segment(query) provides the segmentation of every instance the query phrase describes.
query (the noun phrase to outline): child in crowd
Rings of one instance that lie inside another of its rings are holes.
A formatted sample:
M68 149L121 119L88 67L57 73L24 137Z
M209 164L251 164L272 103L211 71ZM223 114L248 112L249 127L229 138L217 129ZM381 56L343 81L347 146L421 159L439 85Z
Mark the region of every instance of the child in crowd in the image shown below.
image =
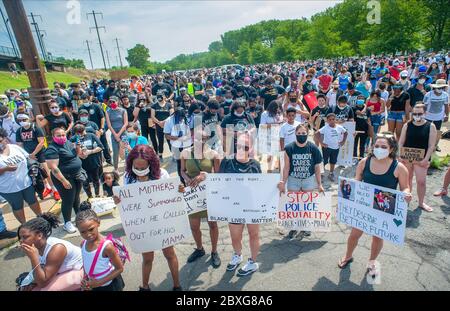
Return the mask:
M334 173L335 165L336 165L340 147L344 145L348 134L345 128L338 124L336 124L336 115L333 113L329 113L327 116L327 124L322 128L314 134L317 140L318 139L322 148L324 167L330 162L330 171L328 177L330 181L335 181Z
M114 172L105 172L103 175L103 193L105 197L112 197L113 195L113 187L115 186L119 186L119 176L116 172L112 171Z
M76 225L81 235L84 240L81 244L81 251L85 276L81 284L83 290L102 291L122 291L125 285L121 275L123 271L123 264L111 240L107 239L99 232L100 220L96 213L91 208L91 204L87 201L80 203L80 211L76 217Z

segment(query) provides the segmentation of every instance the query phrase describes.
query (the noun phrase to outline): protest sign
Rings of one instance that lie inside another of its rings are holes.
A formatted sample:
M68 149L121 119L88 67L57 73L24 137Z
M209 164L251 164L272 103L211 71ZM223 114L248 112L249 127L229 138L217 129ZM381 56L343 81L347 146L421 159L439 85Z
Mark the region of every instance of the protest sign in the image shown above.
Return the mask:
M304 99L310 110L311 111L316 107L318 106L318 102L317 97L316 97L314 92L311 92L303 96Z
M280 131L280 125L274 124L269 126L266 124L261 124L258 130L258 154L264 154L274 156L278 156L280 151L279 135Z
M111 71L109 72L111 79L115 81L119 81L123 79L127 79L130 77L129 72L128 70L114 70L116 71Z
M346 141L342 147L341 146L339 152L338 156L337 165L346 166L352 166L353 164L353 160L354 140L355 126L355 122L351 121L340 124L346 129L348 134L347 137Z
M186 203L186 210L189 215L204 211L206 211L207 207L206 202L206 185L207 184L203 183L194 188L186 187L183 196Z
M352 227L360 230L368 234L391 242L397 245L403 245L404 241L407 212L408 207L402 192L350 179L339 177L337 217L338 221Z
M401 147L400 150L400 158L410 162L415 162L413 161L419 162L423 160L425 156L425 149L411 148L405 147Z
M279 180L279 174L209 174L207 181L207 189L208 215L209 221L216 221L233 223L252 224L270 223L275 221L279 198L279 193L277 187Z
M136 253L140 253L160 250L179 243L191 236L191 232L186 210L186 206L183 197L182 193L178 192L179 178L169 178L160 180L137 183L127 185L113 188L113 193L121 199L119 210L123 227L132 249Z
M277 217L278 225L290 230L308 231L317 232L327 232L331 231L331 216L332 212L331 201L331 194L329 193L322 194L317 191L311 192L287 192L281 196Z
M109 197L105 198L92 198L88 200L91 204L91 209L99 216L103 216L112 213L116 206L112 197Z

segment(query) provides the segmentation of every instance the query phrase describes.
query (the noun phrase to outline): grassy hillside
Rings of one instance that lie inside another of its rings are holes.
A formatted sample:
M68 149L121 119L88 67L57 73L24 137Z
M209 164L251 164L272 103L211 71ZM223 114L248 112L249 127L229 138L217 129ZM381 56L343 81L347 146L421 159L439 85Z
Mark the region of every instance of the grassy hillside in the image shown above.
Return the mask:
M19 75L18 78L13 78L9 72L0 71L0 93L4 93L5 90L12 88L16 89L25 88L30 86L29 82L28 77L24 74ZM67 73L53 72L49 72L51 73L46 73L46 77L48 85L52 88L54 81L63 82L69 84L75 82L79 82L81 78Z

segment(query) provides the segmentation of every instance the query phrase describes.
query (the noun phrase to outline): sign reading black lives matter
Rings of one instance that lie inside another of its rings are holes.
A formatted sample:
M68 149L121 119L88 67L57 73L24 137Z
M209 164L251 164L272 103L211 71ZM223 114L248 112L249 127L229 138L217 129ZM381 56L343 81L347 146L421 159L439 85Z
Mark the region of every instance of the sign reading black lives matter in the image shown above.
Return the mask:
M113 188L114 194L121 199L119 210L123 227L133 252L138 253L148 252L162 249L179 243L185 240L191 236L191 232L185 204L182 193L178 192L179 178L170 178L160 180L129 184L129 185Z
M246 224L260 224L274 222L276 218L279 200L279 194L277 186L279 179L279 174L209 174L207 178L207 195L208 213L209 221L215 221Z

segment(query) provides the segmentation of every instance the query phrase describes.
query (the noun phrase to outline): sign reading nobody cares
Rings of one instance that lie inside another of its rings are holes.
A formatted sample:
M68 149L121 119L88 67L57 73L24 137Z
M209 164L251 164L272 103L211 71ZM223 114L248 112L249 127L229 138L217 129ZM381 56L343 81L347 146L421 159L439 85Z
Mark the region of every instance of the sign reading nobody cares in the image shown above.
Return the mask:
M170 178L159 180L131 184L124 186L113 188L114 194L121 199L119 210L123 227L133 252L137 253L141 253L164 249L179 243L185 240L191 236L191 232L186 209L186 205L183 198L183 194L178 191L179 178Z
M425 149L411 148L405 147L401 147L400 150L400 158L410 162L419 162L423 160L425 156Z

